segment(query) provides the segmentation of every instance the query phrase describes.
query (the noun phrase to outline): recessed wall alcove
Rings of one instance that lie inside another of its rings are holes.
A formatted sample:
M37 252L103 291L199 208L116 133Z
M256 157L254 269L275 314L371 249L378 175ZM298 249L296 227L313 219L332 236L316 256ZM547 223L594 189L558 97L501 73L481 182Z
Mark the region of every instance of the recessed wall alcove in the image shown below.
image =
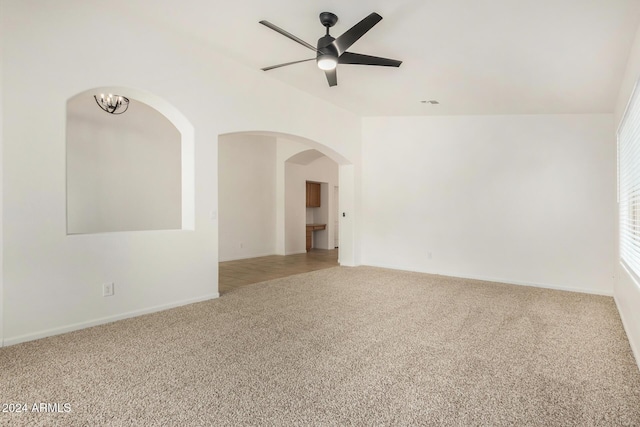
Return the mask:
M193 127L175 107L158 97L134 89L105 87L88 90L74 96L67 101L66 146L67 234L83 234L128 231L157 230L194 230L194 188ZM116 94L129 98L129 108L123 114L111 114L100 108L93 96L102 94Z

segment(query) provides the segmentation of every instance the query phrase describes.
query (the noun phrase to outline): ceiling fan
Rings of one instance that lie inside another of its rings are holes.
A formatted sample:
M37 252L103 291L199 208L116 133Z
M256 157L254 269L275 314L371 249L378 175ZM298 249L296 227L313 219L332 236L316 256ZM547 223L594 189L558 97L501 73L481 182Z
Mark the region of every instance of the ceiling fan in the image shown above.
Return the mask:
M305 59L262 68L265 71L298 63L316 60L318 67L324 71L330 87L337 85L337 77L336 68L338 64L350 64L400 67L401 61L349 52L345 51L383 18L375 12L369 15L337 38L332 37L329 33L329 29L337 23L338 17L330 12L322 12L319 16L322 25L326 27L326 34L317 41L317 48L290 33L265 20L258 22L317 53L315 58Z

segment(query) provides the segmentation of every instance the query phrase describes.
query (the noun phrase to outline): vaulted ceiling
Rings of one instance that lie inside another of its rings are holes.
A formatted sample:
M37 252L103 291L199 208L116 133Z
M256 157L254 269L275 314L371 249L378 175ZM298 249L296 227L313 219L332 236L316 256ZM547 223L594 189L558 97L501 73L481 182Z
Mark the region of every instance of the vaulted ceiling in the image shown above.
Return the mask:
M313 45L325 32L318 18L320 11L334 12L340 19L330 33L337 37L371 12L378 12L384 19L352 46L349 51L403 60L400 68L347 65L338 65L338 87L329 87L323 74L312 61L264 72L269 77L364 116L456 114L612 113L622 76L640 20L640 0L323 0L239 0L235 1L201 0L139 0L135 2L120 0L127 12L202 39L224 54L256 70L270 65L314 57L313 52L258 23L267 20ZM437 99L439 105L420 102Z

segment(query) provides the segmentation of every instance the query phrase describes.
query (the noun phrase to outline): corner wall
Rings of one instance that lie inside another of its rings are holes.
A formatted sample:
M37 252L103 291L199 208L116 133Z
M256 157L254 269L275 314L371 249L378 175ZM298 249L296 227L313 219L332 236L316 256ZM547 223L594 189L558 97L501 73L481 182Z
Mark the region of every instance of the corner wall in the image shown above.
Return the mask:
M380 118L363 119L363 263L377 266L609 295L613 293L613 264L615 201L615 146L612 115L458 116Z
M3 123L4 117L3 112L4 98L0 96L0 347L3 347L4 343L4 273L3 262L4 258L3 249L3 223L4 211L3 207L4 193L4 170L3 163L4 141L4 128ZM4 90L3 69L4 57L2 42L0 42L0 95ZM4 26L0 18L0 41L4 39ZM0 2L0 17L5 13L4 10L3 2Z
M638 365L640 368L640 285L625 268L620 261L618 240L619 234L617 215L614 223L616 240L615 255L616 277L614 291L614 296L617 306ZM639 28L632 47L626 70L620 89L614 115L614 124L617 129L623 117L628 102L632 94L634 87L640 76L640 28ZM615 208L618 212L618 204L614 203Z
M271 255L275 254L276 238L276 137L241 134L221 135L218 143L219 211L218 217L219 229L219 261L224 261Z

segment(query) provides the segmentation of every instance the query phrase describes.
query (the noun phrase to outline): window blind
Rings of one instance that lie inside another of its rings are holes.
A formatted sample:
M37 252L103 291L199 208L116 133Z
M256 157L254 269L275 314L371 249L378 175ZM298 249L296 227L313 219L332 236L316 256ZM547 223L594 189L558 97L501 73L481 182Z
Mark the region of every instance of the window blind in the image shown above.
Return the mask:
M640 92L637 83L618 130L618 179L620 251L621 260L640 278Z

